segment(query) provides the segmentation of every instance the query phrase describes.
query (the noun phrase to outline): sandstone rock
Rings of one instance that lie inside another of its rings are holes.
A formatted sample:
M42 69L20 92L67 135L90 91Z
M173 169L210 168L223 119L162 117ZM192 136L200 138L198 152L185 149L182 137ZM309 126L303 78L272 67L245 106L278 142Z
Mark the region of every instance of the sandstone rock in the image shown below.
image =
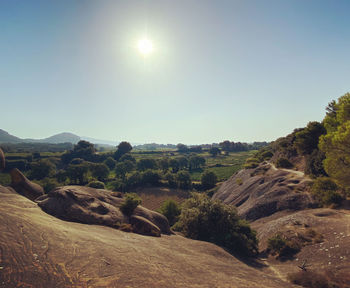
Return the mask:
M129 218L122 213L119 208L124 200L117 193L102 189L98 189L82 186L63 186L55 189L36 200L39 206L47 213L64 220L90 224L95 224L108 226L116 228L123 223L129 223ZM155 225L163 234L170 234L170 228L166 218L162 215L156 212L147 209L139 205L135 210L135 215L140 216L148 220L150 223L143 221L148 228L144 228L144 231L150 231L155 228L150 229L150 224ZM134 232L143 231L140 227Z
M158 226L157 226L150 221L145 218L140 216L132 215L130 218L130 224L131 224L133 228L133 232L144 235L151 236L159 237L161 236L161 232Z
M10 173L12 182L10 186L14 189L15 189L15 191L31 200L34 200L40 196L44 195L44 189L39 185L30 181L16 168L12 169Z
M0 171L4 170L5 166L5 157L3 152L1 148L0 149Z
M300 172L284 169L276 169L268 163L264 163L254 169L241 170L224 183L221 186L217 192L213 195L213 199L220 199L226 204L236 205L239 215L248 220L254 220L268 216L278 211L287 210L299 210L314 206L314 202L311 196L307 193L309 180Z

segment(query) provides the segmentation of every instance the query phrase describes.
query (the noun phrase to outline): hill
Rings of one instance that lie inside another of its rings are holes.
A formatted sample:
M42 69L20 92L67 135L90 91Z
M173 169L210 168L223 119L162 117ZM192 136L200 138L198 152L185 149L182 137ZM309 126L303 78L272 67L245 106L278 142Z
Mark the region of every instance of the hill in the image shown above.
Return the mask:
M23 140L17 137L12 135L5 131L1 129L0 130L0 143L19 143L23 141Z

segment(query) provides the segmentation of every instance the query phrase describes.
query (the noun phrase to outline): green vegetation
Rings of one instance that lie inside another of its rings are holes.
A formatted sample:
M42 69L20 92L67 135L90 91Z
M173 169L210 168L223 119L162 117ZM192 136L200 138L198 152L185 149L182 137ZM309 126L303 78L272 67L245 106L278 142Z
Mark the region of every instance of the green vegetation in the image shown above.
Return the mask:
M334 205L338 205L342 202L343 198L338 192L338 187L336 183L331 179L327 177L320 177L315 180L312 187L311 191L314 196L322 206L328 206L334 204Z
M208 190L214 187L215 187L216 184L218 180L217 181L217 177L215 173L211 171L206 171L202 174L201 179L201 183L202 187L204 190Z
M276 162L276 167L279 168L292 168L293 166L293 165L288 159L284 158L280 157L282 158L278 158Z
M289 240L284 237L280 234L276 234L276 235L268 239L268 250L273 254L277 254L278 257L287 257L292 256L297 253L299 252L302 247L297 241Z
M105 184L103 182L99 181L92 181L90 182L89 182L87 186L92 188L101 189L105 189Z
M167 200L163 202L159 210L160 213L167 217L167 218L169 222L170 226L174 225L178 219L179 214L180 216L181 210L180 206L176 201L172 200Z
M131 216L138 205L140 205L142 201L141 200L141 199L137 194L133 193L126 193L124 197L124 201L120 207L121 212L126 215L129 216Z
M211 242L226 248L231 252L234 253L246 255L255 255L258 251L258 242L255 231L253 231L247 223L239 218L234 207L232 206L226 205L216 199L216 201L212 200L203 194L193 193L191 198L185 201L182 206L182 210L178 222L174 225L174 229L183 233L189 238Z

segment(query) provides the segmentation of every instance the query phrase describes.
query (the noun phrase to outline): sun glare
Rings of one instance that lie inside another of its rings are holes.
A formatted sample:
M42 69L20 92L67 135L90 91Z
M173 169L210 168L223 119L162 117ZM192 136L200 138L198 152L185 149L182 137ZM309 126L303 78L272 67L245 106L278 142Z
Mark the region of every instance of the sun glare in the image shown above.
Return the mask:
M137 44L138 50L142 55L147 55L151 53L153 49L153 47L152 43L149 39L145 38L138 40L138 46Z

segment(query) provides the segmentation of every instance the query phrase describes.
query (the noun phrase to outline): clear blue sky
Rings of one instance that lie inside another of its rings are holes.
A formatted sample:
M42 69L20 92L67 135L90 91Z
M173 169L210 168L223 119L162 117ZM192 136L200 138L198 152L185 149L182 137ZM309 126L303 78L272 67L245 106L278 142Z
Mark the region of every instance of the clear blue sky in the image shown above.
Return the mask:
M350 1L305 1L263 0L219 1L118 1L58 0L54 1L0 0L0 128L20 137L43 138L59 132L72 132L79 135L118 141L196 144L218 142L226 139L234 141L252 141L273 140L289 133L295 128L305 126L308 121L321 120L328 102L350 91ZM136 49L137 41L146 34L153 43L154 51L145 58Z

